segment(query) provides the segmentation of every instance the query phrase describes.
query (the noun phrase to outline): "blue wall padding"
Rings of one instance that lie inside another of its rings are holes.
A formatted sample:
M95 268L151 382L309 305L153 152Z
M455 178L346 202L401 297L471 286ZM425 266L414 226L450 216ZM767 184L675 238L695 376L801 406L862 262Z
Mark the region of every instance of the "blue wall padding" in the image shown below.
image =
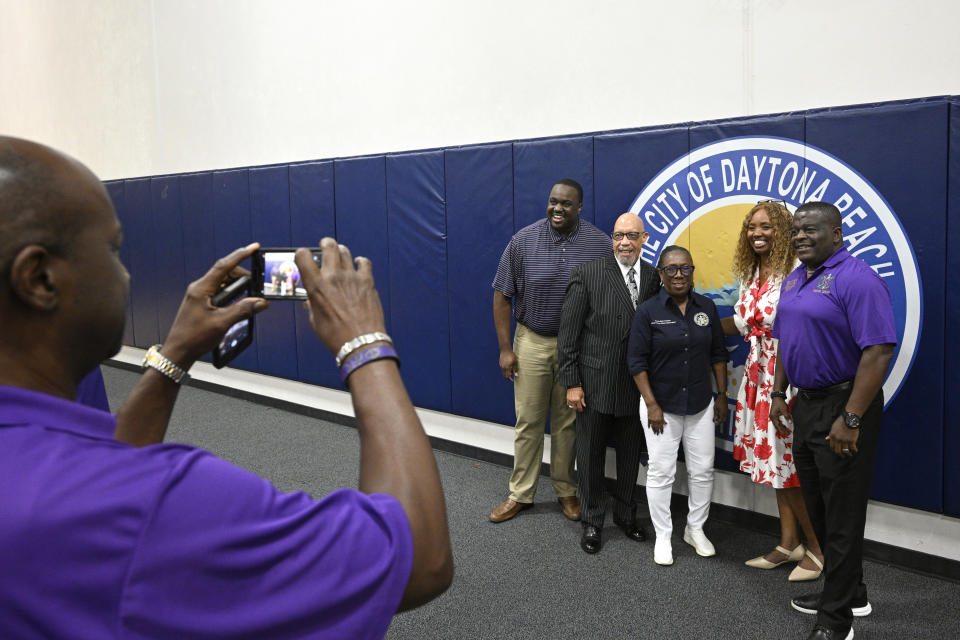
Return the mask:
M390 262L388 232L385 158L380 156L334 161L336 226L337 240L350 248L354 256L363 256L372 260L375 282L383 307L387 329L391 333L390 284Z
M291 165L289 174L290 190L291 233L295 245L316 246L322 237L336 237L336 226L333 161ZM298 377L301 381L337 388L342 387L333 357L317 337L310 326L308 313L298 304L294 306L297 338Z
M213 212L212 182L214 177L211 172L183 174L179 178L180 186L184 271L185 281L184 290L188 284L198 279L209 270L217 258L215 247L215 228ZM201 360L210 361L210 354L205 354Z
M154 219L155 237L157 303L159 343L164 341L180 306L186 285L184 272L182 220L179 178L175 176L152 178L151 185L152 211Z
M146 348L159 342L157 301L159 296L157 273L156 234L151 206L151 178L126 180L124 214L120 221L124 225L125 241L130 246L128 268L131 278L131 304L133 312L133 325L134 343L137 347Z
M594 222L593 175L593 139L590 135L572 138L566 138L514 143L514 227L515 231L546 216L548 198L551 188L556 181L563 178L572 178L582 185L584 192L581 216L590 222Z
M214 248L217 258L227 255L236 249L246 245L253 241L251 222L251 209L249 183L249 169L237 169L213 172L213 215L215 228L214 239ZM230 363L232 367L254 371L259 371L259 362L257 344L246 349ZM259 317L255 323L261 323Z
M947 251L960 241L960 202L960 100L954 96L746 118L397 154L114 181L106 185L126 232L121 255L132 275L131 306L124 342L147 348L163 335L188 282L200 277L218 257L254 240L273 245L313 245L326 234L372 260L387 325L403 361L401 372L416 405L512 426L514 419L512 387L500 376L491 305L491 284L500 254L515 231L545 216L549 188L561 177L575 178L585 187L582 217L609 233L616 217L631 206L639 191L674 160L709 142L744 136L773 136L810 143L853 167L885 197L901 221L916 254L923 288L922 334L913 368L886 414L874 481L873 498L960 517L960 469L949 456L960 447L960 430L952 416L960 415L960 370L951 365L958 351L945 329L960 325L960 251ZM255 345L234 363L239 367L342 389L331 355L315 337L299 304L275 302L260 318ZM733 468L732 461L721 455L717 466Z
M944 362L944 376L942 387L947 390L942 415L947 417L943 420L944 438L942 453L944 489L944 512L955 517L960 517L960 466L957 462L957 453L960 449L960 422L957 418L960 414L960 368L956 367L957 355L957 329L960 325L960 99L953 98L950 102L949 133L949 150L947 232L947 245L954 248L947 252L945 268L946 286L945 325L949 333L945 337L944 351L948 354ZM919 395L914 402L925 402L924 396ZM934 319L928 318L925 323L925 328ZM901 469L906 470L902 464Z
M639 132L602 135L594 137L595 206L596 210L595 224L605 232L610 233L617 217L629 209L640 188L654 178L662 169L688 151L688 129L683 127Z
M114 181L106 183L106 188L118 217L121 223L129 217L126 212L125 197L125 181ZM133 316L132 311L133 307L132 301L128 303L126 323L124 328L123 343L129 345L135 344L133 329ZM129 270L131 262L130 257L130 241L128 237L124 237L120 252L121 261ZM128 231L124 226L125 236Z
M447 214L447 265L450 317L450 360L453 412L510 425L514 420L512 384L501 377L498 361L499 348L492 320L492 280L501 254L511 237L513 229L512 144L450 149L445 154Z
M419 406L449 412L451 405L450 345L447 268L445 190L444 185L444 152L436 151L388 156L386 160L386 178L389 233L391 320L396 346L402 361L402 375L412 399Z
M260 242L262 247L290 247L292 243L288 169L286 165L249 169L250 209L252 238ZM299 303L293 301L273 300L269 309L259 314L256 321L256 336L253 347L257 349L259 364L259 371L279 377L296 378L298 374L296 332L294 309Z
M947 136L948 106L943 102L935 104L900 105L808 115L806 129L807 142L843 159L874 185L896 211L913 246L921 271L924 323L914 366L900 393L908 402L895 402L889 406L884 419L885 437L881 439L875 469L872 496L887 501L934 510L942 509L942 460L930 453L942 450L944 429L942 372L944 365L943 300L945 286L943 268L946 258L946 230ZM924 461L910 467L910 474L899 473L905 461Z

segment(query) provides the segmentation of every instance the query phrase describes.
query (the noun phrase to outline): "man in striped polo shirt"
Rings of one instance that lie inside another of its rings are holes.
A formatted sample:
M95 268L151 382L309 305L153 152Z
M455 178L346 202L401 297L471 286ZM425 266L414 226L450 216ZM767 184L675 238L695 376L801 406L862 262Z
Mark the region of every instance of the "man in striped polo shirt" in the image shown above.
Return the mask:
M593 225L579 218L582 207L583 189L575 180L565 178L554 184L550 192L545 218L522 229L513 236L502 255L493 284L493 311L500 351L499 362L504 378L514 383L516 417L514 465L509 484L510 496L490 514L489 520L502 523L533 504L543 454L545 426L549 412L551 424L551 480L564 515L571 520L580 520L580 509L574 472L575 412L566 404L566 388L558 384L557 336L569 274L580 265L605 256L610 252L610 237ZM511 301L513 316L517 323L513 345L510 341Z

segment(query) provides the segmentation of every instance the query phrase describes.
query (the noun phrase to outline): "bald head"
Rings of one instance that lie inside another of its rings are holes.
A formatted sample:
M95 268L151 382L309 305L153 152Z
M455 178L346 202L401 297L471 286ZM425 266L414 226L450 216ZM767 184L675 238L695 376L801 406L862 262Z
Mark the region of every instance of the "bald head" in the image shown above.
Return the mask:
M21 248L33 244L41 245L53 254L62 255L69 253L72 241L87 220L85 214L91 206L91 199L108 198L100 182L92 172L79 162L48 147L22 139L0 136L0 277L6 279L12 261Z
M620 215L615 222L612 235L614 255L619 262L626 266L633 266L639 257L640 247L646 242L648 235L645 231L641 218L635 214L627 212Z
M72 399L76 383L103 359L117 352L121 344L129 289L129 276L118 257L122 232L108 194L97 177L78 161L43 145L15 138L0 137L0 335L0 383L21 386Z

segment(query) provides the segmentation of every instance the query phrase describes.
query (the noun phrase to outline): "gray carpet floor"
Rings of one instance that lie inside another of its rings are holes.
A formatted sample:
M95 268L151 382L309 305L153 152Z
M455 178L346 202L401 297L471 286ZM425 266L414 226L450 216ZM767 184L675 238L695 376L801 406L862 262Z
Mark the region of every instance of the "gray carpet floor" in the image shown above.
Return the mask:
M437 451L446 499L456 564L455 582L447 593L424 607L396 616L387 636L390 640L438 638L498 639L627 638L670 640L706 638L743 639L805 638L815 619L789 608L790 597L819 589L821 582L794 584L787 582L788 566L765 572L744 567L743 560L769 551L777 542L773 537L722 523L708 522L706 531L718 550L716 558L700 558L682 540L683 520L674 523L674 566L665 568L652 563L653 542L637 543L626 539L608 520L601 553L591 556L579 550L580 525L563 518L548 479L541 477L535 507L502 524L489 523L486 516L507 494L508 468ZM166 440L199 446L265 477L282 490L303 490L319 498L339 487L357 485L358 445L355 429L188 387L182 389ZM960 638L960 584L921 575L878 563L866 562L865 573L874 613L853 623L857 639L909 639ZM103 370L111 405L115 411L137 380L137 374L107 366Z

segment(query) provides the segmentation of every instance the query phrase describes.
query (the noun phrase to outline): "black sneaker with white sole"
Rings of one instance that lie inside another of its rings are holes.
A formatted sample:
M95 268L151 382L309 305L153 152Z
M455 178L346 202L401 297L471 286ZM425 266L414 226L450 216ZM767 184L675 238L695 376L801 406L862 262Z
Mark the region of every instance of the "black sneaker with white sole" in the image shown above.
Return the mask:
M821 601L821 593L809 593L792 599L791 603L791 607L800 612L813 615L817 614ZM872 607L868 600L863 600L865 601L852 603L852 614L856 617L864 617L869 615L872 611Z

